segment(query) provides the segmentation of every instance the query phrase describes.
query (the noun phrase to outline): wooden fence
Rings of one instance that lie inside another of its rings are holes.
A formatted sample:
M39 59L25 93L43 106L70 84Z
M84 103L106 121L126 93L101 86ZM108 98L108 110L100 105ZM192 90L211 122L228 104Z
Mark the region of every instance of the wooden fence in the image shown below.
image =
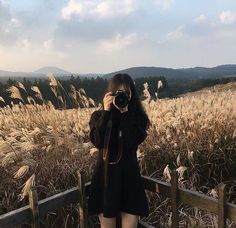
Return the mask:
M79 228L88 228L88 219L86 203L88 193L91 182L85 183L84 177L85 177L83 172L78 172L78 186L65 191L42 200L38 201L37 192L35 187L32 187L29 194L29 205L15 210L0 216L0 228L13 227L22 224L30 224L34 228L38 228L40 218L48 213L63 207L71 203L79 203ZM218 227L221 228L226 227L226 219L236 222L236 204L228 203L226 199L225 184L221 183L218 189L218 199L185 189L178 187L178 179L176 170L171 172L171 183L167 183L156 179L145 176L142 176L142 180L144 184L145 189L154 192L159 193L164 196L171 199L172 213L172 227L174 228L179 227L179 203L182 202L188 205L199 208L218 215ZM140 228L155 228L140 220L138 226ZM117 217L117 227L121 227L120 217Z

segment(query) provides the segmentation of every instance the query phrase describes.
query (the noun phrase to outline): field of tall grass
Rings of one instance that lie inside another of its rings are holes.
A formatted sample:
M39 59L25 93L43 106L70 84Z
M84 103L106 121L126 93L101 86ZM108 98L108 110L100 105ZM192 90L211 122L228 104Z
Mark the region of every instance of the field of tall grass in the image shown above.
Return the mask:
M169 182L170 169L176 169L179 173L179 186L217 197L217 186L222 181L228 184L228 198L230 202L236 203L236 91L232 89L215 90L205 90L201 92L173 99L160 99L142 102L152 123L146 139L139 147L137 154L142 174ZM0 215L27 204L27 195L29 186L36 185L40 199L50 196L77 185L76 170L85 170L89 181L96 161L97 150L91 143L88 136L89 130L88 123L91 113L99 107L57 110L51 105L19 105L0 109ZM157 194L147 192L150 204L151 214L143 220L157 227L167 227L170 220L170 201ZM185 206L180 212L181 225L189 227L217 227L217 216L198 209ZM77 208L72 206L48 215L42 222L42 226L49 227L56 227L59 223L66 227L74 226L77 212ZM235 225L228 222L229 228Z

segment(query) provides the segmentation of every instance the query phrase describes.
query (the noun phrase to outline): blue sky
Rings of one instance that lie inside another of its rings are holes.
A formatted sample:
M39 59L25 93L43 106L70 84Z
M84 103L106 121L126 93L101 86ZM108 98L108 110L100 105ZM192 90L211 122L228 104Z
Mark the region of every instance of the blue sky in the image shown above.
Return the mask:
M179 68L179 67L212 66L223 64L236 64L236 0L126 0L7 0L0 0L0 70L23 71L33 71L43 66L57 66L72 72L85 73L104 73L135 66L157 66Z

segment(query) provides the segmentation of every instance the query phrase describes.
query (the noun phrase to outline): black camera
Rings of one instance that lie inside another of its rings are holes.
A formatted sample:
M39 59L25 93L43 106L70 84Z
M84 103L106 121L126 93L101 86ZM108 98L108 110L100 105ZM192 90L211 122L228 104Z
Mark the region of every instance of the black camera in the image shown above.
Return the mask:
M121 90L118 90L114 92L110 95L115 96L115 98L114 102L116 106L120 108L124 108L129 102L129 93L125 91Z

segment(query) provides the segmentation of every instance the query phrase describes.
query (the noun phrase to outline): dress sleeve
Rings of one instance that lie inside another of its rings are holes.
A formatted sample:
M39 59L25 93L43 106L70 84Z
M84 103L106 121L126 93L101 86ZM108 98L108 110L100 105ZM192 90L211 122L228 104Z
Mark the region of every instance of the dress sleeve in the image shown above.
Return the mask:
M129 118L129 114L127 110L126 112L121 113L120 126L121 129L123 133L124 138L128 139L128 142L133 143L135 143L135 145L139 145L140 144L144 141L147 136L146 126L145 123L141 124L141 126L139 125L140 126L135 125L134 121L133 121Z
M96 147L99 149L102 149L103 147L105 134L107 123L109 119L110 113L110 111L104 110L95 110L91 115L89 122L90 131L89 136L91 141L94 145Z

